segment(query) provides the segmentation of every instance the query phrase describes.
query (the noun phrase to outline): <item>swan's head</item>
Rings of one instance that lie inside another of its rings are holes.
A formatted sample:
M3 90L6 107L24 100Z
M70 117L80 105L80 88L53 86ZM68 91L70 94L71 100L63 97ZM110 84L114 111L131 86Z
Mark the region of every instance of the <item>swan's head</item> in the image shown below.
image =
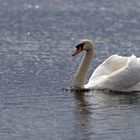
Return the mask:
M84 39L82 40L76 45L76 49L72 56L74 56L78 54L83 51L88 51L92 49L93 49L94 42L88 39Z

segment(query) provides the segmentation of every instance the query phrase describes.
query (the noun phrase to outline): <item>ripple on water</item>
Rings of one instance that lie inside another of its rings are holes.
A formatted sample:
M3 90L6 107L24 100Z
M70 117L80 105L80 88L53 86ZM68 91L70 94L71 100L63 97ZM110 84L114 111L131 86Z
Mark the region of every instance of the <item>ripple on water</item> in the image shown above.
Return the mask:
M134 54L138 56L140 51L139 44L140 38L139 21L140 17L139 10L139 1L124 0L112 1L114 0L100 1L95 1L73 0L69 1L47 0L36 1L32 0L28 1L8 0L1 2L0 9L0 60L0 135L0 139L5 140L11 139L12 140L18 139L22 140L26 139L43 140L45 139L50 140L71 140L69 139L78 140L82 139L85 140L100 140L125 139L130 140L135 139L139 139L140 123L140 93L126 94L95 90L87 92L72 93L61 89L72 86L73 77L79 63L82 58L83 54L76 58L71 57L75 44L82 38L88 38L96 41L94 59L88 73L89 78L94 69L108 57L113 54L128 55Z

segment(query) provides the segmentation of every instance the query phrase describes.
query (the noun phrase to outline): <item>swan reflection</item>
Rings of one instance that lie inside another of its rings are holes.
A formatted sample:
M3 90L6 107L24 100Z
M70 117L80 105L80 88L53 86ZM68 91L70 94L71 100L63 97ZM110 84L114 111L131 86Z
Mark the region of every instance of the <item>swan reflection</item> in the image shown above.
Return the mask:
M137 114L139 109L140 99L140 93L125 93L117 92L106 90L92 90L94 91L86 92L74 92L73 94L75 102L75 108L74 112L75 122L74 126L76 130L78 137L82 138L87 140L93 138L102 138L103 135L104 137L104 132L108 133L113 132L117 134L118 133L122 134L123 136L123 133L119 133L132 128L135 127L133 125L132 118L134 118L133 114L135 114ZM136 120L137 122L140 118L136 115ZM125 123L124 121L127 117L127 121ZM111 137L115 137L115 134L114 136ZM131 126L130 124L131 121Z

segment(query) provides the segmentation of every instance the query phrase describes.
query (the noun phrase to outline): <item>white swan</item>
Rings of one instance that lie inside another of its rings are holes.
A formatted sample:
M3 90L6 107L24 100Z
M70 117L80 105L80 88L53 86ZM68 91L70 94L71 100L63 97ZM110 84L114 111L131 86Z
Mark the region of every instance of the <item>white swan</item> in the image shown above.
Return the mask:
M117 55L112 55L96 68L86 85L84 85L84 81L86 77L87 72L92 58L93 57L94 47L93 49L94 44L91 40L85 39L83 40L81 40L76 47L76 50L73 55L74 56L78 54L83 51L86 51L86 53L75 75L74 82L74 88L77 89L109 89L111 90L125 92L140 91L140 58L135 58L137 57L133 55L129 57L124 57Z

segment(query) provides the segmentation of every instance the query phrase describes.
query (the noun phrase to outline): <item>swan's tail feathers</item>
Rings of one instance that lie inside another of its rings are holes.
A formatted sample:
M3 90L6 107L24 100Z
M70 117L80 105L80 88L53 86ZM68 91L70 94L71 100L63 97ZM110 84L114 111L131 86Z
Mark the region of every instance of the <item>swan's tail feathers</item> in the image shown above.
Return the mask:
M127 63L126 69L128 72L134 76L135 76L135 79L138 79L140 83L140 59L138 58L134 55L132 55L129 59Z
M112 81L112 85L113 85L120 88L121 90L126 89L130 89L134 86L140 82L140 62L137 57L133 55L128 59L127 64L124 68L117 72L111 75L109 79L114 79L115 79L113 83L113 80Z

